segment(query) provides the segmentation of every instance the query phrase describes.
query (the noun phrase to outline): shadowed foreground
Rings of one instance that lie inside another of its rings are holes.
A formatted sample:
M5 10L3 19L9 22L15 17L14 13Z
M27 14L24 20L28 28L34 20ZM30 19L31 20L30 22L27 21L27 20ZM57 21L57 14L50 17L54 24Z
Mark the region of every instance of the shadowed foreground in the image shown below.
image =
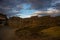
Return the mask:
M46 29L45 29L41 31L33 31L36 29L34 28L33 27L34 30L31 29L33 28L26 28L19 29L15 29L8 27L1 27L0 30L0 40L60 40L60 27L53 27Z
M7 27L3 27L1 28L0 29L0 40L17 40L17 37L15 35L15 29L14 29Z

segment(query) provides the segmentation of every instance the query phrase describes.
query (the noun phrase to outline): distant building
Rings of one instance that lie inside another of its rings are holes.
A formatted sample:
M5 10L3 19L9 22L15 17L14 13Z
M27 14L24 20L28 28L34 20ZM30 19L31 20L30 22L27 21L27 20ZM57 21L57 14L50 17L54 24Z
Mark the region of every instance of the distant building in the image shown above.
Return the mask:
M0 14L0 25L6 25L7 21L7 16L1 13Z

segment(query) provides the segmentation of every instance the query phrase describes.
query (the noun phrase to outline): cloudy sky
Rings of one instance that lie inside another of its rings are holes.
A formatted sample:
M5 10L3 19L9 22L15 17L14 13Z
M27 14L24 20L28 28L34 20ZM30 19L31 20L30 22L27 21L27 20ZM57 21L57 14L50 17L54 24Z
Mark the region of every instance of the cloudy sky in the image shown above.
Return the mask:
M23 17L23 18L37 15L60 15L60 0L0 0L0 12L5 14L10 17L11 16L16 16Z

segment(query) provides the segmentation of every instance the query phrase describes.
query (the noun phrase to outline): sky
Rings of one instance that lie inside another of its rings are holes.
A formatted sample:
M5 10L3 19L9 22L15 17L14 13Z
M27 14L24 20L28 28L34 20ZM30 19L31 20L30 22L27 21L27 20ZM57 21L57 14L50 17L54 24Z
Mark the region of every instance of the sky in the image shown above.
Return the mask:
M0 13L6 14L8 17L15 16L16 16L24 18L38 15L44 16L42 15L50 15L55 16L60 15L60 0L0 0Z

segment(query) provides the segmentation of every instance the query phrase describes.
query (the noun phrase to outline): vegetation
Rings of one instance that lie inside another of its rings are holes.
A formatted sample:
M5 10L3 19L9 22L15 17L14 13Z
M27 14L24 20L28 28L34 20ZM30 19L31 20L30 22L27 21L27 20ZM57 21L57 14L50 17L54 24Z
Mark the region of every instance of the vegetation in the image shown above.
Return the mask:
M5 31L6 30L6 26L4 26L5 30L3 29L4 31L3 34L4 34L4 32L5 32L5 34L7 35L7 33L9 33L9 34L14 34L14 35L11 35L12 37L10 39L9 38L5 40L10 40L11 39L11 40L59 40L60 39L60 16L56 16L57 17L43 16L43 17L37 17L37 16L35 16L30 18L25 18L24 19L19 17L11 17L7 20L7 26L9 29L8 32ZM2 25L0 25L1 27ZM0 31L1 31L1 28ZM3 28L3 27L2 28Z
M60 16L56 17L45 16L43 17L36 17L38 16L29 18L22 19L24 18L15 17L9 18L8 23L9 26L12 27L18 28L29 27L34 28L32 27L42 26L46 28L49 27L47 28L54 26L60 26Z

